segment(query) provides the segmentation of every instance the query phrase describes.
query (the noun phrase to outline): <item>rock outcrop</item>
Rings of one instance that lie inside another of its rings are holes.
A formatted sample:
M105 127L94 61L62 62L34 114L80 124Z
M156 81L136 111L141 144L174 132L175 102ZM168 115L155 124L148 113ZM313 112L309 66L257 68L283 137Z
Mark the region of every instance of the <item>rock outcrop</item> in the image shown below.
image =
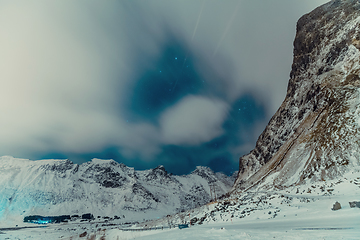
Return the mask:
M272 118L264 131L260 136L254 149L247 155L240 158L240 166L238 176L233 191L245 190L260 183L269 186L281 188L303 183L307 181L318 181L331 179L359 166L360 162L360 55L360 2L356 0L332 0L300 18L297 24L297 33L294 41L293 62L285 100Z
M358 201L352 201L354 202L349 202L350 208L360 208L360 202Z

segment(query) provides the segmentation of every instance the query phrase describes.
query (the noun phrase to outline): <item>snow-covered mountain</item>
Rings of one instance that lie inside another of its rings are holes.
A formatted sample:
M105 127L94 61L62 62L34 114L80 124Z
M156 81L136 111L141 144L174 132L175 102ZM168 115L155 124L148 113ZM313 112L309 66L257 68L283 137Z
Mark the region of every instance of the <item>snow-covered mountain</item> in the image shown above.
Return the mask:
M244 190L263 182L267 181L267 186L282 188L312 181L322 181L334 178L359 168L360 162L360 66L360 2L356 0L334 0L321 6L300 18L297 24L297 31L294 43L294 56L286 98L259 138L254 149L247 155L240 158L240 167L234 190Z
M148 170L138 171L112 160L104 160L94 159L81 165L75 164L68 160L45 160L33 161L5 156L0 158L0 220L15 218L22 218L29 215L43 215L48 216L65 215L77 215L91 212L95 217L100 216L118 217L125 222L139 221L161 217L198 206L209 202L214 195L210 188L215 189L217 197L227 193L231 187L235 178L219 173L215 173L207 167L197 167L190 175L177 176L167 173L163 166Z

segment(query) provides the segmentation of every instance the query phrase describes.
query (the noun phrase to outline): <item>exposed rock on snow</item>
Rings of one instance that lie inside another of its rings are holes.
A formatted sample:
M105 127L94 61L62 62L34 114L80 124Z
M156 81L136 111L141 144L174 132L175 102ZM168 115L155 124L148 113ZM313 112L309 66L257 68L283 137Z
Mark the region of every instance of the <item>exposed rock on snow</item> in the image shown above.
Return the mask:
M33 215L50 216L69 215L91 213L96 216L108 216L112 217L119 216L124 222L139 221L161 217L205 204L211 200L210 185L215 186L217 196L225 194L229 191L233 183L232 178L220 173L214 173L211 169L204 167L199 167L189 175L177 176L168 173L162 165L157 168L143 171L137 171L123 164L110 160L104 160L94 159L81 165L75 164L68 160L47 160L33 161L8 157L0 157L0 220L17 216L21 220L26 216Z
M358 201L352 201L354 202L349 202L350 208L360 208L360 202Z
M332 210L335 211L341 209L341 204L339 202L335 202L335 204L333 204Z
M240 167L234 190L244 190L263 182L268 186L282 188L312 181L318 181L332 179L359 166L360 156L360 63L360 2L356 0L334 0L321 6L300 18L297 24L297 31L294 43L294 52L293 63L286 97L279 109L271 119L268 125L257 141L255 149L247 155L240 158Z

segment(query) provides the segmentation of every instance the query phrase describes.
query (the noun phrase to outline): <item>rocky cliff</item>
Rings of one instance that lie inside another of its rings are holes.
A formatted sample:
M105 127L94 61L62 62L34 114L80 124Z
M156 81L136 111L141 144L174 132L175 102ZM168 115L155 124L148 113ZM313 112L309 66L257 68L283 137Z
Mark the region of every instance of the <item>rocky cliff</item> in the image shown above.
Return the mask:
M318 181L330 179L350 171L358 169L360 162L360 55L360 2L356 0L333 0L298 19L296 36L294 41L293 62L286 97L282 104L258 139L256 146L249 154L240 158L240 168L233 190L243 190L259 184L280 188L312 181Z

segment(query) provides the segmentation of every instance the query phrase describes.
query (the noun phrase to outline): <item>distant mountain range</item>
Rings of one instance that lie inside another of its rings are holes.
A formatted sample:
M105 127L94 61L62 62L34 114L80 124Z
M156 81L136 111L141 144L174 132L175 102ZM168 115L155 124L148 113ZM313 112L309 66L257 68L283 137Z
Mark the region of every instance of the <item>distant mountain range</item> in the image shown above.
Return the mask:
M20 218L31 215L53 216L64 215L78 215L90 213L97 217L112 217L116 216L124 222L131 222L157 218L196 207L208 203L214 195L220 196L228 192L232 186L236 176L229 177L221 173L215 173L208 167L198 167L188 175L178 176L167 173L163 166L148 170L138 171L123 164L110 160L94 159L81 165L75 164L68 160L43 160L33 161L5 156L0 158L0 221L5 219Z

